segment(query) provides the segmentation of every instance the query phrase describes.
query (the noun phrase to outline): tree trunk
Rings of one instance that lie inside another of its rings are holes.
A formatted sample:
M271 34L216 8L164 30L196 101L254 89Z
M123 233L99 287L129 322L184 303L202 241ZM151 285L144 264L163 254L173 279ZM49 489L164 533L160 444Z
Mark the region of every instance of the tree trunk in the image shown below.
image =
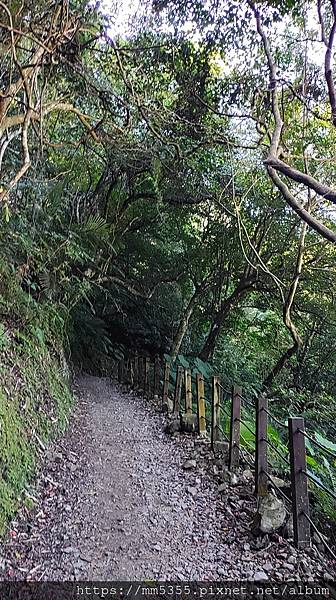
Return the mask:
M197 287L194 293L190 299L184 311L182 316L171 347L170 354L174 363L180 350L181 345L188 328L189 321L192 314L195 306L203 290L201 287Z
M224 323L231 310L246 293L253 288L256 281L256 279L248 278L250 279L242 279L229 297L224 300L221 304L220 310L218 311L212 324L207 338L199 356L205 362L209 360L213 355L217 341L222 329Z
M264 388L270 387L273 381L278 375L289 359L297 352L298 348L298 344L295 342L290 348L283 353L271 371L266 378L263 383Z
M298 331L291 319L291 312L294 300L302 273L304 253L305 240L307 229L307 225L305 222L302 227L297 257L296 267L293 279L283 306L283 320L286 327L290 333L294 343L286 352L282 354L273 368L263 383L263 387L270 387L274 380L291 357L302 347L303 343Z

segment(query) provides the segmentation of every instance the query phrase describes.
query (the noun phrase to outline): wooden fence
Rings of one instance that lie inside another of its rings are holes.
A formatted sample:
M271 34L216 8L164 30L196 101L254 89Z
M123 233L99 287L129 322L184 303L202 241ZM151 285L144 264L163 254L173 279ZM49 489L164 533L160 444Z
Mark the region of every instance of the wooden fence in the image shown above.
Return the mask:
M233 384L229 389L224 388L219 376L212 377L211 386L206 382L202 373L192 374L191 370L173 366L167 362L163 364L157 356L153 362L149 357L136 356L125 361L119 361L117 371L119 384L131 387L146 397L155 399L159 408L176 414L197 415L197 430L200 435L209 434L214 453L218 442L226 441L228 445L228 465L230 470L235 471L243 463L248 465L255 474L254 490L257 498L266 496L271 488L284 499L293 517L294 541L299 549L307 547L311 544L311 531L315 531L326 548L336 560L335 555L310 517L308 483L311 481L336 500L336 494L328 488L307 468L306 447L305 439L307 439L336 460L336 455L317 441L305 431L305 425L303 417L289 417L286 424L282 422L270 412L266 396L262 395L255 401L245 398L241 387ZM287 467L290 492L287 496L270 473L271 467L268 456L270 448ZM288 441L286 456L271 440L269 434L269 420L286 434ZM242 425L254 439L254 448L245 440L241 431ZM243 412L250 415L248 421L243 419ZM223 422L227 423L223 430ZM250 427L252 421L254 428Z

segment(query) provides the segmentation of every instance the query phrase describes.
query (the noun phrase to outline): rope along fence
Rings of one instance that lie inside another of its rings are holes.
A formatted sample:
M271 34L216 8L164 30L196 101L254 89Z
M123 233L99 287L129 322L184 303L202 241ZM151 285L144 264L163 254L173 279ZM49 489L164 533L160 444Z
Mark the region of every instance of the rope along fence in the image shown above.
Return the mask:
M310 546L312 531L317 533L321 541L335 560L336 556L310 517L309 498L309 483L314 485L336 500L336 494L307 469L306 439L336 461L336 454L325 447L305 431L305 425L303 417L289 417L288 422L284 423L270 412L267 398L263 395L253 401L244 397L240 386L234 385L229 389L222 386L220 377L213 375L210 387L201 372L192 375L191 369L164 363L157 357L153 360L147 357L136 356L126 361L120 360L117 365L117 376L120 385L132 388L147 398L154 398L160 409L195 419L196 429L200 435L210 434L212 451L223 442L228 442L228 465L230 470L237 470L243 461L254 471L255 483L255 496L259 498L268 495L270 486L285 501L293 518L294 543L300 549ZM287 496L270 473L269 449L273 452L285 467L290 483L290 492ZM270 421L285 434L288 441L286 448L287 455L272 442L269 435L269 425ZM242 431L242 426L250 435L254 444L244 438ZM249 422L244 418L244 414L248 414Z

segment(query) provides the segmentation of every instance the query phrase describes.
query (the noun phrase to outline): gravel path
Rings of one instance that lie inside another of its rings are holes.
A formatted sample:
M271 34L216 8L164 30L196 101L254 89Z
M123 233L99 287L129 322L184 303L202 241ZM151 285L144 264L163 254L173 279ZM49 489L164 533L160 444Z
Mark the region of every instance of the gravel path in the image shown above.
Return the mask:
M313 548L309 554L300 553L279 535L255 539L250 533L255 501L248 486L220 489L216 462L210 461L206 444L190 436L170 437L163 432L163 419L147 402L127 393L122 393L106 378L83 376L77 382L77 406L66 438L49 451L41 467L37 489L34 493L35 507L33 511L22 509L12 525L7 539L0 548L0 577L7 580L141 580L148 579L171 580L217 580L248 578L256 580L270 579L279 581L312 576L328 577L332 565ZM186 460L197 458L197 467L187 468Z

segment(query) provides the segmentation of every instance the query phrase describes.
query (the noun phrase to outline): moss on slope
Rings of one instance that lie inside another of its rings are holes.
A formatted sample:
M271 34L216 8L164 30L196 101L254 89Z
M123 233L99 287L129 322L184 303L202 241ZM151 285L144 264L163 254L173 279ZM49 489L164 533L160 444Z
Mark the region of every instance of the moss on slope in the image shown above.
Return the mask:
M39 449L64 432L72 405L72 396L68 385L69 375L62 348L62 332L61 323L55 319L55 310L51 305L34 302L21 288L15 276L0 267L0 465L0 534L4 533L6 525L22 503L26 501L26 487L34 477Z

